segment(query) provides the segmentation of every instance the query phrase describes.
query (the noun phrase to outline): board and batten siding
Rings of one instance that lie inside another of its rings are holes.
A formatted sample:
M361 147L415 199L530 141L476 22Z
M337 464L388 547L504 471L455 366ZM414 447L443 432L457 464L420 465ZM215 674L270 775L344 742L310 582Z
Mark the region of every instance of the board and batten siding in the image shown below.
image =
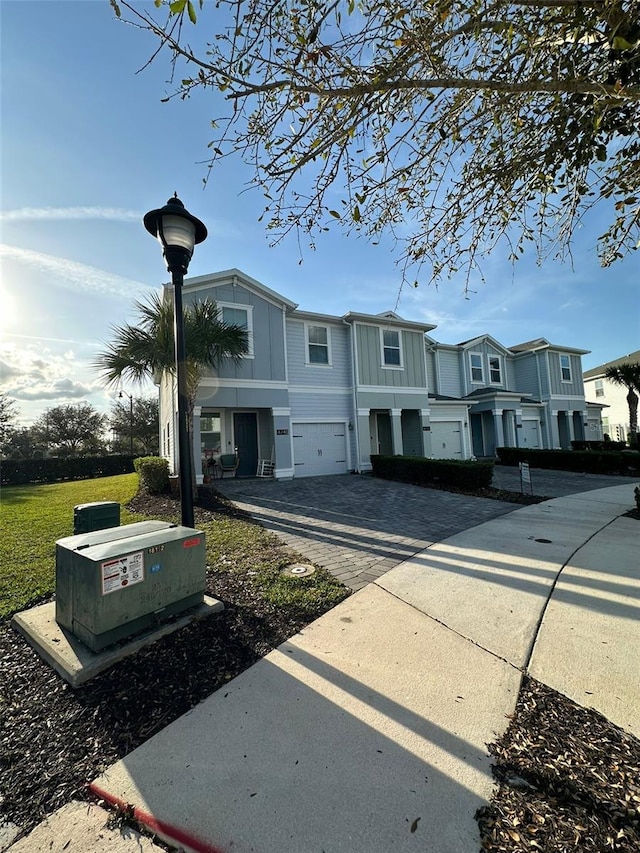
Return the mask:
M218 303L233 304L252 307L253 335L253 357L243 358L237 366L230 359L222 359L216 373L220 378L269 381L284 381L286 376L285 367L285 347L282 309L242 285L229 283L218 287L200 288L192 292L185 288L184 297L185 305L208 298Z
M296 386L304 388L333 388L352 389L351 370L351 359L349 345L349 330L346 326L324 322L320 319L303 321L291 318L286 321L288 373L290 390L295 390ZM305 340L305 322L314 325L328 327L330 336L330 365L308 365Z
M464 354L456 351L448 350L439 350L436 355L436 359L438 367L439 383L437 393L447 396L454 397L460 397L464 395L463 385L461 377L461 366L460 361Z
M550 378L550 392L554 395L583 396L584 392L582 373L581 356L549 350L548 353L548 358ZM565 355L569 355L571 372L571 382L561 380L560 354Z
M432 393L439 393L438 380L436 368L436 357L434 351L428 348L426 350L427 385L427 390Z
M359 380L360 385L399 387L417 387L426 388L426 381L424 357L424 333L387 327L400 332L402 351L402 369L383 367L382 362L381 335L380 329L386 327L356 323L355 327Z
M536 354L531 354L526 356L520 356L515 358L513 363L514 375L514 390L531 395L538 398L542 392L538 380L538 372L536 366Z

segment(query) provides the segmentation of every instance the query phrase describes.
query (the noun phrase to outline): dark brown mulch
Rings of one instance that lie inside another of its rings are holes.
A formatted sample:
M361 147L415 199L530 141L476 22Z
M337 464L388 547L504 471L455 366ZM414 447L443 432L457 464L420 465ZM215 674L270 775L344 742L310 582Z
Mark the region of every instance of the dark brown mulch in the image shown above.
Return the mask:
M578 706L566 697L527 677L520 692L515 716L504 737L489 749L495 757L494 774L501 784L489 807L480 810L477 816L481 832L483 851L525 851L602 853L609 851L636 853L640 850L640 741L611 723L595 711Z
M86 797L85 785L114 761L118 760L319 616L321 611L301 614L266 602L242 573L215 572L209 576L208 593L225 602L225 611L166 637L75 690L52 671L5 620L0 622L0 824L5 819L28 829L70 799ZM174 498L138 496L129 507L134 511L172 519L179 509ZM211 512L239 515L243 514L223 499L213 500Z

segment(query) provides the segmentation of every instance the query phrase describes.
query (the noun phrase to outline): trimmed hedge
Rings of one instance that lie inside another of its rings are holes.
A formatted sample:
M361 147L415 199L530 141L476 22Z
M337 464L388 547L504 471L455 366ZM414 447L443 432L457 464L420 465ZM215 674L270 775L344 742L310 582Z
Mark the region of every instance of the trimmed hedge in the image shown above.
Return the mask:
M501 463L506 465L515 466L520 462L528 462L532 468L570 471L584 473L619 475L636 475L640 470L640 453L632 451L617 452L609 451L535 450L522 448L502 447L496 450L498 456Z
M571 444L573 451L580 451L591 450L600 451L621 451L626 449L626 443L624 442L597 440L573 440Z
M22 460L3 460L0 464L0 480L3 485L15 485L58 482L68 480L90 479L132 473L134 469L132 456L106 456L104 457L32 459Z
M169 466L168 461L164 458L152 456L147 456L134 459L134 467L140 478L140 489L150 494L162 494L168 492L170 483L169 478Z
M430 459L420 457L371 455L374 476L378 477L422 486L443 485L473 490L491 486L494 465L493 461L451 460Z

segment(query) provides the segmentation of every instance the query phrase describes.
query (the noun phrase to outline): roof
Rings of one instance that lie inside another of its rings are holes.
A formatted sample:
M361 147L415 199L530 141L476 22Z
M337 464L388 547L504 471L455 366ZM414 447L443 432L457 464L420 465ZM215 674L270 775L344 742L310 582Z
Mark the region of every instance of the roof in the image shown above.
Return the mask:
M457 347L467 348L472 345L488 342L496 349L505 354L509 352L507 348L488 333L460 342Z
M510 350L514 353L534 352L538 350L549 349L564 351L579 355L589 354L590 351L564 345L551 343L543 337L509 347Z
M596 378L602 376L609 367L617 367L629 364L640 363L640 349L626 355L585 371L583 374L584 379Z
M349 312L341 318L346 322L353 322L358 321L366 323L373 323L380 326L395 327L419 330L425 332L436 328L435 324L424 323L413 321L404 320L396 315L388 316L394 312L386 312L381 315L376 315L353 312Z

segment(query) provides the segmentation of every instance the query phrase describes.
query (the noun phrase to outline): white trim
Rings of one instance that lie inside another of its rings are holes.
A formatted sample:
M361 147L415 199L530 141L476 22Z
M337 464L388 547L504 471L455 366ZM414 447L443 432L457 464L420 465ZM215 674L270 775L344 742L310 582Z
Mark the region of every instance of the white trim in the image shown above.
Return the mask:
M402 341L402 330L397 328L386 328L382 326L379 329L380 351L380 365L382 369L400 370L404 370L403 346ZM385 332L391 332L396 334L398 338L398 347L386 345L388 349L398 350L399 358L399 364L387 364L385 361L384 349L385 351L384 336Z
M486 385L484 377L484 360L482 352L468 351L469 377L470 384L475 385ZM473 374L474 366L472 362L473 356L478 356L480 360L481 379L474 379Z
M276 407L271 409L272 415L275 416L279 416L286 417L290 416L291 412L291 408L281 407Z
M283 342L284 354L285 381L288 383L289 379L289 372L288 368L289 362L288 341L287 330L287 319L286 310L283 305L282 312Z
M389 410L391 417L401 417L401 416L403 409L393 408Z
M584 395L557 394L548 395L549 399L564 400L569 400L573 399L576 400L585 400Z
M225 379L214 377L203 377L200 381L199 385L203 387L238 388L255 388L287 390L289 386L286 382L281 381L263 380L239 379Z
M405 394L418 394L426 396L428 395L427 389L423 387L409 387L405 388L392 386L359 385L358 389L360 393L382 393Z
M243 358L254 358L254 337L253 314L254 306L238 303L221 301L216 303L219 315L221 321L223 321L223 309L227 308L235 310L241 310L246 312L247 316L247 328L248 350L247 354L243 355Z
M370 408L358 408L356 411L357 417L369 417L371 410Z
M196 417L200 417L202 409L202 406L196 405L193 408L193 416Z
M567 353L557 353L559 359L560 375L560 379L561 383L573 384L573 380L571 362L571 356ZM566 357L568 364L569 378L567 379L563 378L563 365L562 361Z
M330 368L333 366L332 361L332 352L331 327L325 323L304 321L305 358L305 366L313 368ZM325 329L327 339L326 344L310 344L309 337L309 327L312 326ZM320 346L326 346L327 350L327 362L313 362L310 360L309 345Z
M274 472L274 479L294 479L294 469L290 468L282 468L280 469L276 468Z
M252 278L236 268L190 278L184 280L183 289L191 292L204 289L230 285L243 287L279 308L284 305L293 310L297 309L298 305L257 280ZM165 287L171 287L171 283L167 283Z

